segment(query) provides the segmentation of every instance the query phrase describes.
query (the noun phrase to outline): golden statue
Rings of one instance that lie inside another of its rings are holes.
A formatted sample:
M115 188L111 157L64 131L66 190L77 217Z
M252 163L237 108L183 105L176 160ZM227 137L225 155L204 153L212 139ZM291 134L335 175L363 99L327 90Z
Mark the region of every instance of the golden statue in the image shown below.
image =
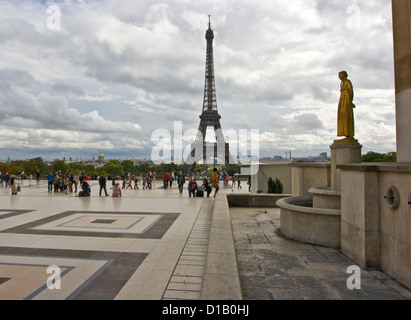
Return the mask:
M346 71L342 71L338 74L341 81L341 92L338 106L337 129L337 137L345 136L347 138L340 140L336 140L336 142L354 142L358 141L354 139L354 118L353 109L356 107L353 103L354 94L352 82L348 79L348 75Z

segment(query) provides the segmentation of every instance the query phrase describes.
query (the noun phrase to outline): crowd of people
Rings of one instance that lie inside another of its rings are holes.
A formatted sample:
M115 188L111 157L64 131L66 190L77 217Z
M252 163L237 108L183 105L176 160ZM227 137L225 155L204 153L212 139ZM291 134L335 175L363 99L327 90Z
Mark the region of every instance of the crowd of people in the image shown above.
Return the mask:
M90 180L98 180L99 186L99 196L109 196L107 188L107 182L111 180L112 197L122 197L123 190L139 190L137 189L149 190L153 188L153 184L156 180L156 173L149 171L132 175L129 173L121 177L109 177L102 175L98 177L91 177L80 173L67 171L67 172L58 171L54 173L50 172L47 175L48 193L75 193L80 197L87 197L91 196ZM223 182L224 187L229 187L230 176L224 171L220 179L217 168L214 168L210 178L204 177L198 179L194 176L189 176L187 187L189 197L209 197L214 188L214 198L219 190L219 181ZM175 187L179 188L179 193L182 194L186 182L186 178L182 171L173 171L171 172L166 172L163 177L163 184L162 189L166 190ZM16 176L0 172L1 187L10 188L12 195L16 195L21 189L20 184L20 180L25 178L23 171ZM242 189L238 175L232 175L231 180L233 190L237 185L237 189ZM247 183L250 191L251 184L249 179ZM36 175L37 182L39 179L39 171ZM30 185L32 177L30 174Z
M21 190L20 181L24 175L24 172L20 172L16 175L12 175L7 172L4 173L0 172L0 183L1 187L8 188L12 189L11 190L11 195L17 195L20 190Z

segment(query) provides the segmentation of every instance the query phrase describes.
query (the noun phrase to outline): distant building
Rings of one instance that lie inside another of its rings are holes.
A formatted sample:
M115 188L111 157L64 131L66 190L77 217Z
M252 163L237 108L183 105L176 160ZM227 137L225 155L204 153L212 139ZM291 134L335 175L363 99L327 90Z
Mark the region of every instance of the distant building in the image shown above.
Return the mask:
M323 158L324 160L328 160L328 156L327 152L323 152L322 154L321 152L319 156Z
M98 157L98 162L101 163L104 161L104 154L101 152L103 151L101 151Z

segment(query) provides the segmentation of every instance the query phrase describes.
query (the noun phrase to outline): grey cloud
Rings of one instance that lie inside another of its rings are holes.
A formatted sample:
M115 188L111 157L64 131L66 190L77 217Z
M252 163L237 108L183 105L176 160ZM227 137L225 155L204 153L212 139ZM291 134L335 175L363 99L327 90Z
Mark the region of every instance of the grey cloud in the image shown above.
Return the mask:
M57 92L64 94L73 95L77 97L83 97L86 95L86 91L82 88L78 86L70 84L59 83L55 83L52 85L52 89Z
M294 128L298 128L299 131L308 131L321 129L323 128L323 124L322 123L316 114L306 113L308 114L304 114L296 116L294 118L295 123L294 124Z

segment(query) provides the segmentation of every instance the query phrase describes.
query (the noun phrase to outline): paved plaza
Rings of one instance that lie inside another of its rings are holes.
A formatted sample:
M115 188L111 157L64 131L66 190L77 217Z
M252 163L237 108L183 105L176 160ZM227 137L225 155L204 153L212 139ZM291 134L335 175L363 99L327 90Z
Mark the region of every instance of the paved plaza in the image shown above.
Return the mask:
M91 182L92 197L80 198L71 193L48 193L46 182L24 181L22 191L16 196L10 196L10 189L0 188L0 299L22 300L27 299L39 300L50 299L161 300L236 299L259 300L282 299L411 299L411 292L379 271L361 271L361 290L348 290L346 283L348 277L347 268L352 263L338 251L299 243L283 238L279 232L279 210L274 208L224 208L216 213L215 204L225 202L224 193L245 191L221 188L218 198L189 198L186 189L181 196L176 188L165 190L160 188L162 183L157 182L152 190L123 190L123 198L100 197L98 182ZM218 229L224 222L226 227Z

